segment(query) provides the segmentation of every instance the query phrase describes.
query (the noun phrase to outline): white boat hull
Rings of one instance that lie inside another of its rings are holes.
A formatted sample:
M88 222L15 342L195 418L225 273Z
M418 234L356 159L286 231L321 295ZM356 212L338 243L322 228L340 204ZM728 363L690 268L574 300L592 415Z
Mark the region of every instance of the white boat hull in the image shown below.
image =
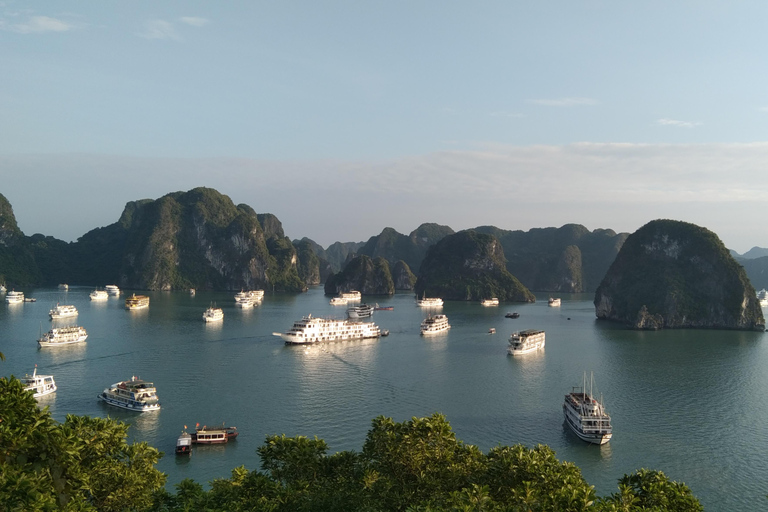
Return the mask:
M570 417L568 416L567 411L564 411L565 422L574 434L582 440L592 444L602 445L608 443L612 437L612 433L600 434L588 434L581 431L578 426L574 425Z
M138 404L122 402L111 397L107 394L105 389L105 392L100 393L97 397L109 405L120 408L132 411L139 412L155 411L160 409L160 403L150 404Z

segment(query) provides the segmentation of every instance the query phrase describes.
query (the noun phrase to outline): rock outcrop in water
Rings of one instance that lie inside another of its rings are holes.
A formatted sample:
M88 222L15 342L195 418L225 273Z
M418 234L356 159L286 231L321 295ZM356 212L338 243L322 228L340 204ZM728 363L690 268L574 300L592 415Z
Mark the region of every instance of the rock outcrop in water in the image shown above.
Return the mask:
M392 295L396 291L388 263L385 259L380 257L373 259L365 255L361 255L354 258L348 263L344 270L329 277L324 288L326 294L333 295L354 290L360 291L364 295Z
M420 269L415 291L417 296L439 297L448 300L479 300L496 297L502 301L535 302L535 296L516 278L506 270L504 252L499 242L494 236L467 230L445 237L429 249Z
M688 328L708 328L754 330L764 330L765 321L754 290L744 270L733 258L717 236L707 229L688 223L670 220L656 220L647 224L628 237L597 291L594 302L597 318L620 322L637 329Z

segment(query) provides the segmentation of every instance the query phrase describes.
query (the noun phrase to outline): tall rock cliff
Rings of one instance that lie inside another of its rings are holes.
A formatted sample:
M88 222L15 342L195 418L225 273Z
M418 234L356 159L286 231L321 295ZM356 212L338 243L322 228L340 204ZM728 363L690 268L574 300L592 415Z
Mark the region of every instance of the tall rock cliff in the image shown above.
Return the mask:
M4 196L0 193L0 284L8 285L9 289L20 286L40 283L43 279L42 273L36 262L33 248L18 226L11 204Z
M358 254L364 254L372 258L383 257L392 265L401 259L412 269L418 268L424 258L429 247L430 247L449 234L453 234L453 230L449 227L431 223L426 223L421 225L407 236L397 232L394 228L387 227L378 235L372 237L358 250Z
M403 260L399 260L394 265L391 270L394 283L396 290L413 290L417 279L407 264Z
M496 297L503 301L534 302L536 297L516 278L506 270L504 252L500 243L494 236L469 230L447 236L430 248L421 266L415 288L416 296L424 295L451 300L479 300Z
M708 328L754 330L764 330L765 321L754 290L744 270L733 258L717 236L707 229L688 223L671 220L656 220L647 224L628 237L597 290L594 301L597 318L621 322L637 329L690 328Z
M392 295L396 291L388 262L380 257L373 259L365 255L361 255L352 259L341 272L330 276L326 282L324 289L326 294L333 295L354 290L360 291L364 295Z

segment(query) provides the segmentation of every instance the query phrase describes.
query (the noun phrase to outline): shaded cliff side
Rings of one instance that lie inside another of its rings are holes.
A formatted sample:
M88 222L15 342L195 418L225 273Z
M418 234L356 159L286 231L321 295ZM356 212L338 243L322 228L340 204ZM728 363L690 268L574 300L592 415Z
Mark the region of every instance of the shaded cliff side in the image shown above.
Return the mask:
M688 328L709 328L755 330L764 330L765 321L757 300L755 291L744 270L733 258L717 236L707 229L688 223L670 220L656 220L647 224L628 237L597 291L594 302L598 318L621 322L637 329Z
M396 291L388 262L380 257L373 259L365 255L360 255L352 259L341 272L329 276L324 288L326 294L333 295L354 290L360 291L364 295L392 295Z
M421 266L415 288L416 296L440 297L449 300L480 300L492 297L496 297L503 301L534 302L536 297L515 277L506 270L503 248L497 239L491 235L469 230L447 236L430 248Z

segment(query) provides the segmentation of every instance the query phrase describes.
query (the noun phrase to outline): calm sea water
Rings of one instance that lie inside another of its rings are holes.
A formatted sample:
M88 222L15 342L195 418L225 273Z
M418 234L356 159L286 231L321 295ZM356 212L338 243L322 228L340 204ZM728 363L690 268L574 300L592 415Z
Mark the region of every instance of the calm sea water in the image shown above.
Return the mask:
M343 317L345 308L331 306L320 288L301 294L267 294L262 305L249 311L234 307L233 293L153 292L149 310L129 312L123 308L125 295L101 303L89 301L90 288L71 287L67 293L54 289L24 289L38 302L0 306L0 349L7 357L0 365L1 375L31 373L36 363L40 374L53 374L60 390L42 401L61 422L68 413L117 418L131 424L131 438L148 442L166 453L159 465L173 484L187 477L203 483L230 475L230 470L240 465L258 469L256 450L268 434L319 436L334 450L361 450L372 419L381 414L401 421L438 412L446 415L459 439L487 450L497 445L546 443L556 451L559 459L576 463L601 496L617 491L616 479L639 468L661 469L672 479L685 482L709 510L753 511L768 507L768 340L765 333L696 330L637 332L596 321L590 295L564 295L561 308L548 307L543 293L536 304L508 304L485 308L476 303L447 302L443 309L453 327L447 334L422 339L418 329L425 312L416 306L411 293L373 299L395 310L375 312L373 320L392 334L379 340L335 343L307 347L287 346L271 333L284 330L305 314ZM580 441L564 427L561 407L564 394L582 381L583 372L592 372L614 423L614 438L600 448ZM105 386L133 375L155 382L163 406L159 412L138 414L109 407L95 397ZM38 334L51 328L47 313L57 302L77 305L79 318L54 325L80 324L89 331L88 342L76 346L37 349ZM237 441L224 446L196 447L192 458L176 458L172 451L183 426L221 424L236 425L241 433ZM506 355L507 338L514 329L544 329L548 340L544 352L517 358ZM204 309L214 302L225 310L224 322L212 326L201 321ZM503 318L509 310L521 313L518 319Z

